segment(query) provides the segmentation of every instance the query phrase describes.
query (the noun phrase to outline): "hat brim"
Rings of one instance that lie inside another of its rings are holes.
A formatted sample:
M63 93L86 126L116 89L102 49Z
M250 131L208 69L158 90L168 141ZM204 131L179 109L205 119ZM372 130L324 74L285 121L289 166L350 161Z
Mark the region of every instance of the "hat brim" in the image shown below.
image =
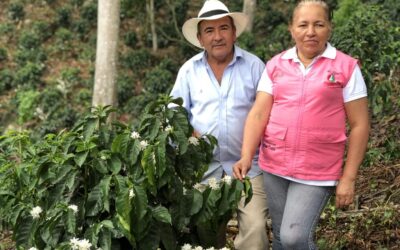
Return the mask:
M248 22L248 18L245 14L237 12L233 12L231 13L226 13L203 18L192 18L186 21L182 27L182 32L186 40L192 44L197 47L202 48L202 47L197 37L198 31L197 32L198 24L198 23L204 20L214 20L222 18L226 16L231 16L234 21L234 22L236 29L236 37L239 37L240 35L245 29Z

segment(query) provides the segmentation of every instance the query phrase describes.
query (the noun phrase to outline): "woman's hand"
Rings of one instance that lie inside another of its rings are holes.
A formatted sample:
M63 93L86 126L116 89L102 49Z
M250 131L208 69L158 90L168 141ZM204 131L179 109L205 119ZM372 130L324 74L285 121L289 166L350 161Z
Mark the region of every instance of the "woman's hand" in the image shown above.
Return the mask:
M355 180L343 178L341 178L336 188L336 207L338 208L342 208L347 206L353 203L354 198L355 194Z
M251 168L251 160L247 160L247 159L242 158L234 164L233 169L233 176L237 179L241 180L242 181L246 176L248 172Z

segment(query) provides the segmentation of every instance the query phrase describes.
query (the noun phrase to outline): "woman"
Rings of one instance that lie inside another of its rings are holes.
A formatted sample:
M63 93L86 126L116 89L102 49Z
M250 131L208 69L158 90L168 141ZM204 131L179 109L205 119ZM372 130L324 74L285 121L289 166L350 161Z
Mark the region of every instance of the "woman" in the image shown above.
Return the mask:
M242 180L250 169L252 157L260 144L259 164L263 171L266 190L273 231L273 249L315 249L314 232L321 213L336 186L336 205L339 209L353 202L357 172L365 153L368 141L369 127L366 86L356 60L332 47L328 42L331 32L330 12L326 3L320 0L304 0L299 2L294 10L289 29L296 46L281 53L269 61L259 83L256 100L246 120L242 150L242 158L233 166L234 176ZM347 144L346 127L347 120L350 130ZM342 168L346 144L347 150L346 161Z

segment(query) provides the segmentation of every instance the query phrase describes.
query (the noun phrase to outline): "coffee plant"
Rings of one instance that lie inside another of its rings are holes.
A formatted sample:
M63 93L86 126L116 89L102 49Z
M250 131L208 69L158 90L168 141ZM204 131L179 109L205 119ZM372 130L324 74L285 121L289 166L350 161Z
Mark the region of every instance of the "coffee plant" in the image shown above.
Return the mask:
M177 249L185 244L204 245L212 245L217 232L230 218L243 194L247 196L247 202L251 197L251 186L247 179L243 182L226 177L221 182L211 179L208 185L198 185L213 155L213 149L217 142L213 136L205 135L199 138L192 137L193 130L188 121L185 109L181 106L182 100L164 96L146 106L138 126L131 126L117 122L112 124L107 123L108 115L114 111L110 106L93 108L92 112L79 121L71 130L64 130L56 134L47 134L41 140L33 141L27 132L19 132L11 131L0 137L0 219L12 229L17 249L27 249L33 247L39 249L87 249L91 247L105 249ZM207 242L202 242L198 232L208 232Z

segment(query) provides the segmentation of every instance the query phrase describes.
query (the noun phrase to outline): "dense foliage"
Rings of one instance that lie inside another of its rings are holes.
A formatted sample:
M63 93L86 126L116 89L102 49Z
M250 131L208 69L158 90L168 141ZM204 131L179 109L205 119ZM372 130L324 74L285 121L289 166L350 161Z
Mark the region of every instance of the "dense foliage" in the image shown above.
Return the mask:
M106 123L107 118L112 109L99 107L76 124L71 131L64 130L57 134L48 134L41 140L33 142L27 133L10 132L0 138L1 157L0 162L0 218L12 228L17 249L26 249L33 247L40 249L70 249L75 244L87 243L102 249L156 249L160 247L173 250L187 243L209 246L215 246L217 232L232 216L243 193L251 199L250 181L241 182L227 177L220 182L211 179L208 185L199 183L211 159L216 140L211 136L206 135L200 138L191 137L193 129L189 124L185 110L180 106L168 108L169 103L181 104L181 100L173 100L163 97L149 105L137 128L118 123L111 126Z
M28 165L18 165L31 174L21 180L21 185L33 185L29 178L35 178L34 166L42 164L39 160L48 152L60 150L65 139L78 143L83 127L73 126L79 121L88 120L87 111L90 107L93 83L97 17L97 0L33 0L1 0L0 5L0 130L3 137L0 160L0 179L7 181L11 162L32 159ZM364 188L367 198L361 198L354 209L372 208L363 212L360 217L340 217L340 211L328 206L325 212L324 223L318 232L322 239L319 243L321 248L375 248L400 244L399 240L393 240L398 233L400 212L396 204L400 202L398 173L400 161L400 90L400 27L400 5L398 0L327 0L333 11L334 28L331 43L339 49L359 59L360 65L368 87L372 129L369 147L361 172L372 173L370 178L361 178L360 187ZM115 107L118 119L132 128L141 126L139 116L144 115L146 105L158 97L158 93L168 93L173 83L179 66L198 51L182 39L180 28L185 20L196 15L204 0L169 0L155 1L155 12L159 51L151 51L152 40L145 0L121 0L121 23L118 74L118 107ZM258 0L253 32L243 34L238 41L239 45L258 55L264 61L293 45L287 25L296 0ZM243 0L225 1L232 11L241 11ZM366 237L364 232L374 232L374 227L384 233L382 238ZM110 129L110 139L123 131L123 126ZM57 210L61 219L68 214L65 204ZM19 148L18 157L7 158L12 150ZM371 194L384 195L377 201L371 201ZM339 222L350 226L334 231ZM8 214L7 221L13 224L17 219ZM111 149L108 144L100 144L105 148ZM107 174L116 175L111 169ZM32 200L39 197L27 196ZM20 133L9 131L28 131ZM112 177L110 183L116 183ZM25 174L16 177L24 178Z

